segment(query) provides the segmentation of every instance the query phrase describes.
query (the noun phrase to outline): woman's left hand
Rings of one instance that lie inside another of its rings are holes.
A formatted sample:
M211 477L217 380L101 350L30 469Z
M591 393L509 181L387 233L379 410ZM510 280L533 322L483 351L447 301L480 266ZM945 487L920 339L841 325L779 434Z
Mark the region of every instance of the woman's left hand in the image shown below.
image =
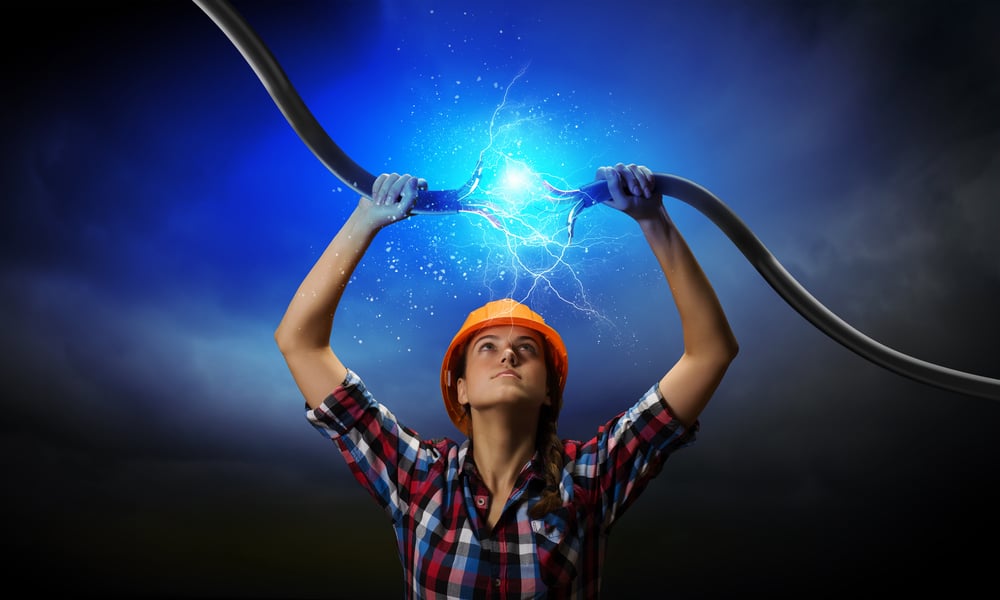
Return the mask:
M642 165L617 163L614 167L601 167L597 170L596 179L607 180L612 199L604 202L604 204L621 211L638 221L655 216L663 209L662 195L655 191L655 177L650 169Z

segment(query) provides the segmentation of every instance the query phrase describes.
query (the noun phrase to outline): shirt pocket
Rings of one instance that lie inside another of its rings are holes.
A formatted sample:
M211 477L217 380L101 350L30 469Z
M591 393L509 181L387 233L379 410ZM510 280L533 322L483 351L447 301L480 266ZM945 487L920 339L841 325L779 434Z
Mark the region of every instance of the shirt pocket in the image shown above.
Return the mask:
M539 519L531 519L531 525L538 558L539 577L548 588L567 588L577 576L581 554L581 537L578 529L576 512L571 505L565 505Z

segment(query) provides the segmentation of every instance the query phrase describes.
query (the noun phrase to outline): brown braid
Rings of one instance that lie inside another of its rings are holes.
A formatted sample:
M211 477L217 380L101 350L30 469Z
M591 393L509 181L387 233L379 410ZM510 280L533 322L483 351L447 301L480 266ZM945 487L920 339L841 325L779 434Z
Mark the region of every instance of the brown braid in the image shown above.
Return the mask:
M557 432L557 426L558 408L559 404L553 398L553 404L543 406L540 413L536 444L541 460L544 475L545 487L538 502L530 508L528 513L531 518L538 519L562 506L562 499L559 488L563 464L563 446ZM558 394L558 385L556 390Z
M559 380L558 370L556 369L548 347L546 346L545 358L547 374L547 384L551 404L541 406L536 437L536 448L539 454L545 482L545 487L538 502L529 509L529 517L538 519L562 506L562 499L559 488L563 465L563 444L558 435L558 419L562 405L562 392Z

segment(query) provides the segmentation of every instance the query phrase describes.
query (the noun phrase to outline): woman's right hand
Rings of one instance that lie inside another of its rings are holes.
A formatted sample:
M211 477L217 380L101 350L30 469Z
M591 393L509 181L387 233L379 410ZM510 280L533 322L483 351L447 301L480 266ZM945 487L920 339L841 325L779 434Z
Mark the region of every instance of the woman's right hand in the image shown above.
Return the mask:
M374 229L380 229L394 222L403 220L409 217L419 191L427 189L427 183L424 179L415 177L408 174L384 173L377 177L374 183L371 198L361 196L357 209L364 217L367 224Z

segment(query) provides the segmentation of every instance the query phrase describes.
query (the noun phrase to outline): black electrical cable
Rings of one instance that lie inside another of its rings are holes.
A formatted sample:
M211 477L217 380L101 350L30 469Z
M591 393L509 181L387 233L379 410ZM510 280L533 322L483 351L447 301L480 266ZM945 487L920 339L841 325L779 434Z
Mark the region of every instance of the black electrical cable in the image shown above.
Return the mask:
M687 203L706 216L728 237L775 291L796 311L828 336L862 357L888 370L917 381L953 392L1000 401L1000 380L967 373L918 359L890 348L863 334L829 310L795 280L741 219L722 201L700 185L678 176L656 173L657 192ZM333 174L359 194L370 197L375 177L356 163L331 139L306 106L267 47L227 0L193 0L230 39L253 69L278 107L306 145ZM435 205L438 198L449 200L440 204L443 208L425 207L424 212L454 212L454 191L420 193ZM611 197L606 182L598 181L583 187L591 205Z

